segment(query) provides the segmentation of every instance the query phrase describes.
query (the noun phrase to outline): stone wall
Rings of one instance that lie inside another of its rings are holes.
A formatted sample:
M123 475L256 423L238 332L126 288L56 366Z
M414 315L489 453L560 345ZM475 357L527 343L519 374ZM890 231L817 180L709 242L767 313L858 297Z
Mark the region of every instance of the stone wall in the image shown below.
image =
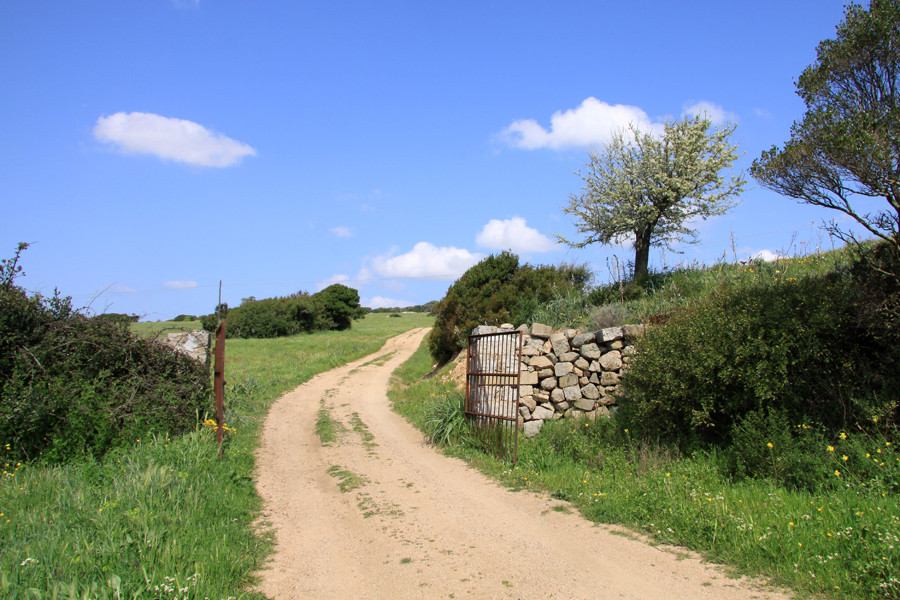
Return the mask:
M525 325L518 328L524 333L520 371L520 396L519 423L528 437L537 434L545 421L568 417L593 419L599 416L609 416L616 408L616 398L613 394L635 351L633 341L644 333L644 325L628 325L603 329L595 332L581 332L575 329L555 331L543 324L536 323L529 327ZM513 330L513 325L506 324L499 327L482 326L475 329L473 335Z
M169 333L163 343L177 351L182 353L200 362L208 368L210 365L210 355L211 337L209 332L202 330L194 330L192 331L177 333Z

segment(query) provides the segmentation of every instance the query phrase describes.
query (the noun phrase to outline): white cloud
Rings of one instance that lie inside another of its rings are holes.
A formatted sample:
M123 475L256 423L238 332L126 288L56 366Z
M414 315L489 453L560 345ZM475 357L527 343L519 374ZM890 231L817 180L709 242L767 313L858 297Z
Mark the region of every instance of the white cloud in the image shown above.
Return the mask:
M643 130L656 131L662 129L662 123L653 123L645 111L638 107L620 104L611 105L589 96L578 108L562 111L558 111L551 116L549 132L533 119L519 120L514 122L500 133L500 139L512 146L524 149L576 147L604 144L608 142L612 134L633 124Z
M198 287L198 283L196 281L184 280L175 280L171 281L167 281L163 284L166 288L181 290L186 289L193 289Z
M480 245L491 249L510 250L517 253L544 252L551 250L555 247L555 243L537 230L527 226L524 218L517 217L505 220L492 219L488 222L476 238L476 242Z
M752 255L751 258L754 260L761 260L767 262L772 262L782 257L780 254L773 252L767 249L764 249Z
M334 274L328 278L323 281L316 283L317 290L321 291L322 290L331 285L337 283L344 283L350 281L350 277L345 274Z
M730 121L733 122L738 120L738 116L734 113L724 110L720 105L706 101L701 101L684 108L684 113L691 116L704 116L710 120L713 124L719 124Z
M352 237L352 234L348 228L344 226L338 226L330 229L330 232L334 234L335 236L343 238L348 238Z
M372 268L381 275L388 277L401 277L432 278L442 280L452 280L457 278L481 259L482 255L453 247L437 247L427 242L418 242L410 252L396 256L379 256L372 259Z
M399 308L413 306L414 304L408 301L389 298L380 296L377 296L361 301L361 305L374 309L381 308Z
M186 120L164 117L156 114L135 112L129 113L120 112L109 116L100 116L93 130L93 135L99 141L114 144L124 153L149 154L165 159L204 167L228 167L239 163L244 156L256 155L256 150L247 145L211 131L196 123Z

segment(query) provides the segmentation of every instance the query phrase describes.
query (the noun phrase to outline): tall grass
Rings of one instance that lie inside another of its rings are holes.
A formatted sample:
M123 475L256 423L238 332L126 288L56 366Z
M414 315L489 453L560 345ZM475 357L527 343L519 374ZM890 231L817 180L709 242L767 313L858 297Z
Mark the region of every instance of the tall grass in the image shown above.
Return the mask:
M416 327L431 326L429 315L405 315L400 319L371 314L347 331L310 334L274 340L228 340L226 350L226 423L236 431L226 437L223 460L218 460L214 431L202 426L188 436L135 439L131 447L110 454L101 461L50 467L38 465L4 465L0 476L0 597L5 599L80 598L264 598L251 590L252 577L272 548L266 528L255 525L261 505L253 484L254 453L267 409L276 398L316 374L378 350L387 338Z

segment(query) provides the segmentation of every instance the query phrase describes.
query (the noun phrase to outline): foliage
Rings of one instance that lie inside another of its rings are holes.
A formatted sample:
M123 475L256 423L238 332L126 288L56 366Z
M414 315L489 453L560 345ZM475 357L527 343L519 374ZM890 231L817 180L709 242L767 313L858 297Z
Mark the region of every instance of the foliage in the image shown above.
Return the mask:
M590 151L586 173L579 173L585 183L580 194L572 194L565 212L575 217L578 233L586 235L581 241L572 242L558 235L560 241L578 248L597 242L607 244L633 238L635 252L634 269L635 278L647 273L650 246L660 244L667 248L674 242L694 241L698 234L689 225L698 218L704 219L724 213L732 206L732 198L742 191L745 181L741 175L724 180L719 172L730 167L738 156L735 146L728 143L735 126L712 131L710 120L700 117L687 118L667 124L661 137L634 127L616 132L601 152Z
M196 316L184 314L181 314L172 319L173 322L186 322L197 321L199 318Z
M312 296L312 300L316 309L316 330L342 330L349 329L353 320L360 318L365 315L367 311L360 307L360 300L357 290L348 287L341 284L336 283L329 286Z
M430 301L422 305L418 305L402 307L377 308L369 310L369 312L376 313L382 313L386 312L390 313L401 312L426 313L432 313L435 307L438 303L438 301Z
M346 363L380 349L387 338L412 328L431 325L431 316L406 314L403 319L390 319L385 315L369 315L350 330L276 339L229 340L225 421L237 431L226 436L223 457L219 459L213 429L201 428L180 436L144 436L111 452L98 461L81 461L64 465L0 465L0 536L0 597L6 599L69 598L176 598L163 590L188 588L176 597L263 599L263 595L250 589L271 548L271 532L260 526L260 502L254 486L255 452L268 408L275 399L321 372Z
M107 320L113 322L130 323L134 323L140 320L139 315L131 315L120 313L103 313L92 317L96 319Z
M153 432L179 433L194 427L208 400L208 371L195 361L149 340L135 338L122 320L88 318L72 308L70 299L55 295L49 298L36 294L30 296L13 282L18 272L17 258L4 262L0 268L0 442L7 445L0 449L0 457L12 460L32 460L40 457L49 462L63 462L84 454L100 456L115 447Z
M499 325L505 322L522 322L537 305L566 290L581 291L591 275L585 267L565 264L558 266L543 266L519 265L518 256L509 252L503 252L497 255L490 255L464 273L450 288L435 309L436 320L434 329L429 337L429 348L435 361L443 364L464 347L466 338L474 327L483 324Z
M900 254L900 149L896 141L900 138L900 9L899 0L872 0L868 11L857 4L848 4L844 21L837 28L837 38L823 41L818 45L816 62L805 69L796 83L798 94L807 106L803 120L793 124L790 139L781 150L774 146L753 163L751 173L763 186L808 204L836 210L852 218L872 234L890 244L894 252ZM867 199L884 199L888 205L887 209L869 213ZM833 222L829 229L846 240L854 237Z
M890 365L900 364L896 334L890 335L860 314L859 290L866 284L849 272L834 272L826 276L778 278L766 285L724 287L676 314L663 326L652 327L639 345L639 351L622 385L622 415L629 427L639 434L672 442L689 449L712 444L727 448L734 443L735 428L745 424L755 410L758 418L784 419L788 422L818 424L830 435L836 431L861 428L871 431L873 422L892 427L900 416L900 373Z

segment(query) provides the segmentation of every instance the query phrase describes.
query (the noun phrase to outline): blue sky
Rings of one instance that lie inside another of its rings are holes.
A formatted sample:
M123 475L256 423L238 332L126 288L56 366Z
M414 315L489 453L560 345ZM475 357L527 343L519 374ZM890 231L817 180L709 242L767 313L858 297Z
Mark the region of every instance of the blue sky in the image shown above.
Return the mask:
M34 243L23 257L25 288L47 294L55 288L97 312L136 313L149 320L212 312L223 280L223 299L233 306L249 295L261 298L318 290L336 280L359 290L364 306L414 305L441 298L452 281L483 256L510 248L531 264L587 263L601 283L609 279L608 258L632 259L630 248L593 246L576 250L554 243L554 234L574 236L574 222L560 210L583 184L575 173L587 160L587 147L600 147L612 129L632 121L650 127L697 109L738 124L733 139L744 154L734 168L746 170L762 150L788 139L790 126L804 111L792 83L843 17L843 0L731 2L694 1L580 2L265 2L157 0L126 2L4 2L0 25L0 256L10 257L19 241ZM652 253L651 268L732 256L732 232L738 257L832 247L818 224L834 215L760 189L752 180L731 213L699 223L700 244L683 247L684 254Z

